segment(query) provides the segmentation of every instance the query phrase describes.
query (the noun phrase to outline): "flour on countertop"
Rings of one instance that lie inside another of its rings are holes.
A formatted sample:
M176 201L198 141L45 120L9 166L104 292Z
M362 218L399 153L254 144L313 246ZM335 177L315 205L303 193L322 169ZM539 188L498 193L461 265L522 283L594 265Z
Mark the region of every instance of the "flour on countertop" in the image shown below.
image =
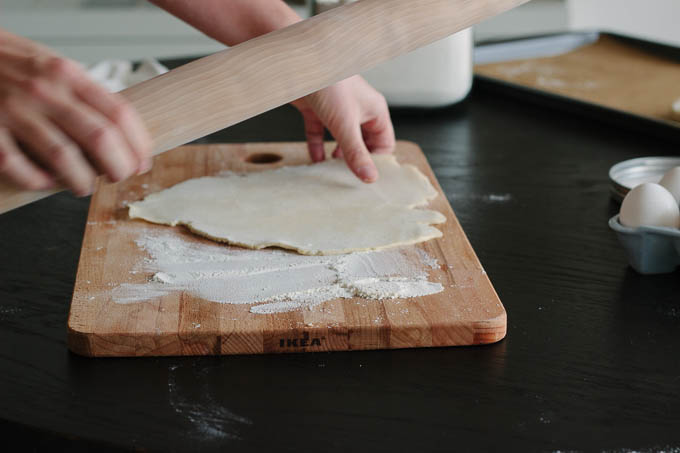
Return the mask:
M256 313L278 313L310 308L331 299L360 297L375 300L418 297L442 292L443 286L439 283L427 281L427 268L438 267L437 261L421 249L414 247L397 248L377 251L324 256L310 256L279 250L252 250L229 247L223 245L189 242L172 233L155 233L145 229L135 242L150 256L138 265L150 276L147 282L121 284L113 290L113 300L121 304L142 302L178 291L185 291L196 297L220 303L241 304L254 304L249 311Z
M465 200L471 200L476 201L478 200L482 202L491 204L496 203L508 203L514 201L513 195L509 193L495 193L485 194L463 193L452 193L448 195L451 199L458 200L458 199Z
M506 202L512 200L512 195L507 193L505 194L490 194L483 197L483 200L489 202Z

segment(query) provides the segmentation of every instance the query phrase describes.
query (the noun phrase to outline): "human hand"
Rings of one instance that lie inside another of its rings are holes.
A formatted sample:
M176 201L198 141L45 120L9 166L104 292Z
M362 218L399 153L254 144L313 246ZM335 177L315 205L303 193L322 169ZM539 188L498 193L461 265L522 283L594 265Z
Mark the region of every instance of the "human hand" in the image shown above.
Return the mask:
M325 156L323 143L325 127L329 130L338 143L337 147L333 153L333 157L344 158L350 169L364 182L374 182L378 177L378 172L368 153L392 153L395 143L394 131L386 101L382 95L373 88L361 76L354 76L317 92L311 94L292 103L303 115L308 148L312 161L317 162L324 160Z
M375 181L378 176L376 168L368 153L387 153L392 151L395 143L393 127L384 97L359 76L354 76L322 90L297 100L292 103L303 115L309 152L313 161L318 162L325 158L323 140L325 128L329 130L338 143L338 148L333 152L333 157L343 157L354 173L365 182ZM242 0L236 1L214 0L203 0L197 9L195 0L150 0L155 4L194 26L209 36L230 46L295 23L301 19L283 0Z
M77 63L60 57L40 45L0 30L0 174L24 189L39 190L64 185L80 196L91 193L97 174L103 174L113 181L120 181L138 172L143 172L151 168L151 140L141 120L135 111L121 96L109 93L102 87L92 81Z

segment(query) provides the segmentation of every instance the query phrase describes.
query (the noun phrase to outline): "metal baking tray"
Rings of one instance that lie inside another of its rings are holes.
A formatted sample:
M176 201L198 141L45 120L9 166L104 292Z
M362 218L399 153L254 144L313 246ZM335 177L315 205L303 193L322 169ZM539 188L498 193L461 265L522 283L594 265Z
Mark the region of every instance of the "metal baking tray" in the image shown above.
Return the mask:
M475 73L474 80L477 88L497 92L531 102L571 112L597 120L680 143L680 123L620 110L523 85ZM523 37L504 41L485 42L476 46L474 54L475 64L497 63L532 58L541 58L561 55L597 41L602 37L611 37L649 53L676 61L680 64L680 48L612 33L596 31L584 31Z
M610 187L612 197L617 201L622 202L624 197L631 189L640 184L649 182L658 183L669 170L680 165L680 157L669 157L659 156L657 157L644 157L626 160L618 163L612 166L609 171Z

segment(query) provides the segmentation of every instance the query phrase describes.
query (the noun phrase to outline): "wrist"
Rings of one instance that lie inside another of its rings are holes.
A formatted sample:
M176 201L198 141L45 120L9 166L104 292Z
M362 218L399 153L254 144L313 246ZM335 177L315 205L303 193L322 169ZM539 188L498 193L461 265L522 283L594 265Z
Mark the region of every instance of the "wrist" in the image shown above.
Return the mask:
M255 6L252 11L251 22L253 25L250 30L250 36L244 36L243 41L262 35L269 33L278 29L284 28L302 20L283 0L276 1L264 0L268 3L267 8ZM256 1L250 0L253 5L259 3Z
M153 3L190 24L207 35L229 46L233 46L237 44L292 24L302 19L282 0L149 0Z

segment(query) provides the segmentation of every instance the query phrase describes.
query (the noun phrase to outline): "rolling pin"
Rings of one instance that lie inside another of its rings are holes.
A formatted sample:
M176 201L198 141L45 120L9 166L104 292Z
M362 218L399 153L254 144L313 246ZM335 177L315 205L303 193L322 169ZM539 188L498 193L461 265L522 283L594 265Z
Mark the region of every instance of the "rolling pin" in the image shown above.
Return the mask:
M121 92L139 112L152 137L154 155L227 127L307 95L398 56L467 28L485 19L529 1L525 0L361 0L334 9L187 64ZM28 191L17 189L8 182L0 179L0 214L64 190Z

